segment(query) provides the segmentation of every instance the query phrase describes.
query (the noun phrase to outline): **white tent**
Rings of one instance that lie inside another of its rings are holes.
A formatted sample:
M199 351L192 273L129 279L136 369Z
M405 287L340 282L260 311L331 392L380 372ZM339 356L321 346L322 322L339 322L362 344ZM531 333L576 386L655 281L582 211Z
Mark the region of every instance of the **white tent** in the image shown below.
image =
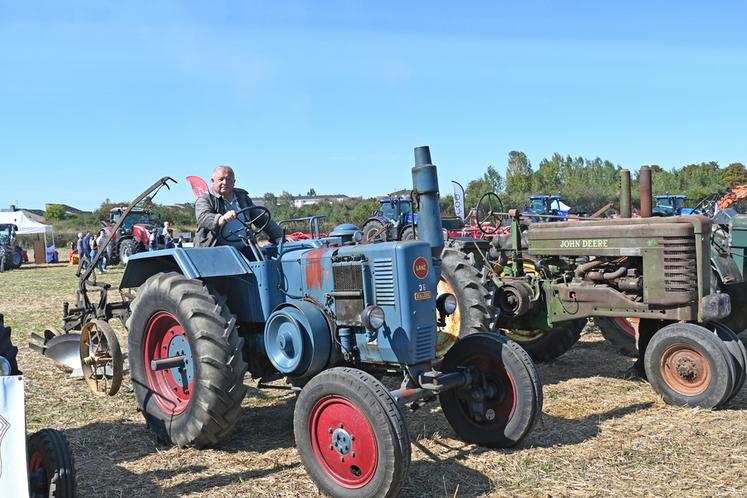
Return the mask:
M55 248L53 230L53 226L40 223L30 218L22 211L14 211L12 212L0 212L0 224L15 224L17 227L17 235L38 234L43 234L44 240L44 244L47 254L46 260L49 261L50 249L53 256ZM47 233L52 234L52 246L47 246Z

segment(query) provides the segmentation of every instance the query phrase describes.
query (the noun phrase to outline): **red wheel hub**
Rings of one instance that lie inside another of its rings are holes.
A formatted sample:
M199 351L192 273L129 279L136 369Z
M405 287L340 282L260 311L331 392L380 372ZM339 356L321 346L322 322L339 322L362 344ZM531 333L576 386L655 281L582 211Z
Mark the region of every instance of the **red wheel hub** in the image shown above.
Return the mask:
M612 319L620 329L628 335L637 340L638 339L639 331L638 333L640 318L631 318L617 317Z
M154 393L154 398L161 409L168 414L176 415L185 411L192 397L194 386L194 375L188 375L188 372L193 372L191 349L183 327L171 313L161 311L155 314L149 321L146 329L144 359L147 382L149 387ZM185 369L174 368L155 371L151 368L151 361L169 358L176 354L185 356Z
M350 489L361 488L370 482L376 471L378 464L377 443L373 429L365 414L354 404L344 397L332 395L321 399L312 409L309 421L309 428L313 450L320 465L324 470L337 484Z
M494 393L484 392L484 412L480 414L480 419L476 418L470 406L472 401L472 391L475 387L460 389L459 395L461 408L469 421L482 429L493 426L497 429L505 427L512 419L515 413L517 402L516 386L513 378L501 361L485 356L480 356L469 360L465 363L478 369L484 377L488 388L494 390Z
M31 454L29 462L29 472L33 471L43 467L44 465L44 459L42 454L38 452L35 452Z
M660 361L660 372L663 378L672 389L685 396L693 396L698 395L706 391L711 381L711 368L707 359L699 352L687 346L679 344L669 347L663 354Z

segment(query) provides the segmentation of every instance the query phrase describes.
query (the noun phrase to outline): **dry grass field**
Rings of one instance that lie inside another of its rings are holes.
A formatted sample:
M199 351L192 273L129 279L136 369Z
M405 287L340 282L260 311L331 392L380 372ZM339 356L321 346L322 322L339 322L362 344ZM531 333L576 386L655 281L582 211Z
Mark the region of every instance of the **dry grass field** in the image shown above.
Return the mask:
M592 326L587 327L580 343L554 363L538 367L544 386L545 403L541 420L519 447L502 452L464 444L455 437L436 404L406 415L413 444L413 460L402 497L541 496L747 496L747 388L724 409L713 411L668 406L644 383L623 380L622 373L633 362L611 349ZM156 445L147 432L127 379L116 397L96 397L81 380L72 380L51 361L28 349L29 334L49 326L61 327L62 302L74 300L77 280L71 267L21 269L0 274L0 310L13 330L13 341L20 348L19 363L26 379L27 431L50 427L65 431L76 458L78 493L84 497L199 496L221 497L248 496L275 497L317 495L317 489L306 475L295 450L292 429L294 395L281 391L258 391L254 382L247 378L250 389L234 435L221 446L208 450L181 449ZM114 268L104 279L116 284L123 270ZM123 348L127 343L121 326L117 328Z

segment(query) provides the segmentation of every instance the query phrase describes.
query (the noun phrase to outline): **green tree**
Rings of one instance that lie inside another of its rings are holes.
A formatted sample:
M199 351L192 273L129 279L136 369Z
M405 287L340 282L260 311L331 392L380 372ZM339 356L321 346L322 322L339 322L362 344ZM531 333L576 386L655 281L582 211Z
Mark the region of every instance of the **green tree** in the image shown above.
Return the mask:
M278 200L274 193L268 192L263 195L264 202L266 207L271 208L277 206L278 202Z
M741 185L747 184L747 170L742 163L736 162L728 165L722 172L722 182L725 187L732 188Z
M499 193L503 191L505 187L505 181L501 174L492 166L488 166L487 170L483 177L483 180L489 183L492 191L496 193Z
M45 213L45 219L50 220L64 220L66 217L66 213L63 205L59 204L48 204Z
M310 188L306 195L311 197L312 196L316 196L317 194L314 188Z
M506 175L506 193L513 199L518 199L523 197L531 190L532 184L532 169L531 164L527 157L523 152L517 151L511 151L508 156L508 163Z

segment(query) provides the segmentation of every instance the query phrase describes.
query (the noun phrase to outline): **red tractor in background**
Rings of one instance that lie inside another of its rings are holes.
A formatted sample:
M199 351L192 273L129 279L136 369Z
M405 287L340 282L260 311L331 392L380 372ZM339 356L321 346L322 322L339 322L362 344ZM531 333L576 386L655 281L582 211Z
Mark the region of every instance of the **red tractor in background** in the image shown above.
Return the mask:
M112 244L110 259L111 264L121 263L126 264L131 255L148 249L150 242L150 233L157 225L158 221L155 216L149 209L133 208L114 237ZM107 234L111 232L113 225L117 223L126 207L115 207L110 210L110 217L108 221L101 221L102 225ZM162 243L159 248L163 247Z

